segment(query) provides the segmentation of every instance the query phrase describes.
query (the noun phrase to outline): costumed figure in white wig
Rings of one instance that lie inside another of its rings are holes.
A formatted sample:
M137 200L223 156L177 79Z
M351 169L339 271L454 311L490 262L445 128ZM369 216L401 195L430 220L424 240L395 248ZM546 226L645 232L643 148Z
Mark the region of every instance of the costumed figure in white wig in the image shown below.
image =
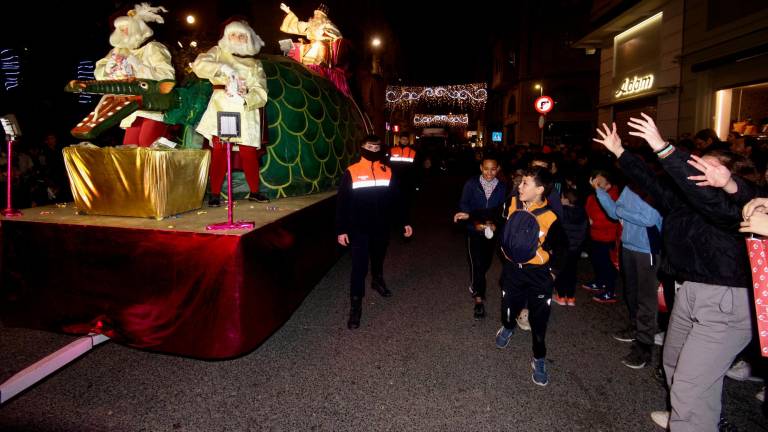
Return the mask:
M217 112L239 112L241 117L241 137L226 139L237 144L246 178L250 190L249 201L265 202L269 199L259 192L259 181L261 133L260 109L264 107L267 101L266 76L260 61L255 58L265 43L245 21L234 20L225 25L223 35L216 46L198 56L191 66L193 71L198 77L209 80L213 86L213 92L207 108L196 130L210 141L213 151L209 178L211 197L208 206L219 206L221 187L226 174L226 148L217 135Z
M156 41L148 41L154 33L146 22L165 22L158 12L168 12L164 7L152 7L146 3L136 5L127 15L114 20L115 31L111 34L109 41L113 48L106 57L96 62L95 75L96 80L118 80L135 78L157 80L174 80L175 76L170 53L166 46ZM134 144L145 147L149 146L158 138L166 135L168 127L163 121L163 113L140 110L123 119L120 126L126 129L123 144Z
M281 32L306 36L310 43L300 45L300 62L306 65L320 65L329 66L330 47L330 43L342 38L341 31L328 19L328 7L321 3L314 11L313 17L306 22L300 21L287 5L281 3L280 7L286 14L280 28Z

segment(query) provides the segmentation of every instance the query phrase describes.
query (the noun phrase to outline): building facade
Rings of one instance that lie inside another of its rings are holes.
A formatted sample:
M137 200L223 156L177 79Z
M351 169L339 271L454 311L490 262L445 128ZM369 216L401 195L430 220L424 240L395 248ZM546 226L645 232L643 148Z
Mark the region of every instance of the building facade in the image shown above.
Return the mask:
M593 28L576 42L575 47L599 50L601 60L598 123L616 121L622 136L630 145L639 145L636 139L627 134L626 120L643 112L655 118L662 134L669 138L687 137L703 129L713 129L723 141L731 130L758 137L765 133L768 120L768 8L768 2L755 0L644 0L628 4L615 0L595 0L590 19Z

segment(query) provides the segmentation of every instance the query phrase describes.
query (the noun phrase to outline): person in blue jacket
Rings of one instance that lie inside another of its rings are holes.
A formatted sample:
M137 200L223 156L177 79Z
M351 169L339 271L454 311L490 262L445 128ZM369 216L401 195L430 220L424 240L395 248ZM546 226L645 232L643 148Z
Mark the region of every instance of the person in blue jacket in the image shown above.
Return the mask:
M624 295L629 314L630 324L626 329L613 335L616 340L633 343L630 352L621 362L632 369L641 369L650 361L656 330L658 303L658 283L657 273L659 258L659 251L657 245L660 241L662 218L658 211L633 190L633 186L626 186L615 202L609 194L600 188L595 187L598 201L609 217L618 220L622 223L622 242L621 265L624 276Z
M483 319L486 314L484 304L486 289L486 281L485 276L491 264L496 244L496 228L502 226L501 209L507 197L507 186L496 177L499 172L499 162L494 156L484 154L480 164L481 175L472 177L465 183L459 205L459 211L453 217L454 222L465 221L467 228L467 242L468 258L470 266L470 284L469 289L474 299L474 318L478 320Z

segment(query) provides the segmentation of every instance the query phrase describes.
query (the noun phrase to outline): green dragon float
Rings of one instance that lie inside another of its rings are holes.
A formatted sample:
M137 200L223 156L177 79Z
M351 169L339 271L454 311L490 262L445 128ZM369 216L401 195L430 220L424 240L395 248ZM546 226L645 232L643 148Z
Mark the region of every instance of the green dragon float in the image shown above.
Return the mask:
M264 109L268 133L268 141L261 167L261 192L272 198L302 195L324 191L335 187L356 153L356 145L366 133L368 127L365 119L354 101L342 93L327 79L313 72L290 58L263 54L260 58L267 76L268 101ZM212 91L210 83L206 80L191 80L180 87L173 81L156 81L141 79L124 81L72 81L64 90L75 93L95 93L107 95L96 109L72 130L72 135L83 140L93 140L136 110L165 111L165 123L182 125L182 148L202 148L203 140L194 130L204 111ZM244 196L248 189L242 172L234 172L233 178L235 197Z

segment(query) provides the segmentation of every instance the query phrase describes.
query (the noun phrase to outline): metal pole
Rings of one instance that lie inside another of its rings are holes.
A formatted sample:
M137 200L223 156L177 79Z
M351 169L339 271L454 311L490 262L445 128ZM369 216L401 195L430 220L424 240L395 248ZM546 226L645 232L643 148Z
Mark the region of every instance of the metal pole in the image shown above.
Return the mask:
M11 185L12 181L12 146L13 140L8 139L7 144L7 197L6 212L12 209L12 189Z
M233 204L234 202L232 192L232 163L231 150L232 144L228 141L226 142L227 158L227 180L228 178L227 186L228 206L227 204L228 218L228 222L231 226L233 223Z
M544 125L542 125L540 135L540 144L543 150L544 142ZM540 97L543 97L543 86L540 86ZM544 123L546 123L546 116L545 114L543 115L545 119Z
M14 217L21 216L22 212L13 208L12 205L12 146L14 142L10 135L7 141L7 179L6 177L7 184L7 204L6 208L2 211L2 215L6 217Z

